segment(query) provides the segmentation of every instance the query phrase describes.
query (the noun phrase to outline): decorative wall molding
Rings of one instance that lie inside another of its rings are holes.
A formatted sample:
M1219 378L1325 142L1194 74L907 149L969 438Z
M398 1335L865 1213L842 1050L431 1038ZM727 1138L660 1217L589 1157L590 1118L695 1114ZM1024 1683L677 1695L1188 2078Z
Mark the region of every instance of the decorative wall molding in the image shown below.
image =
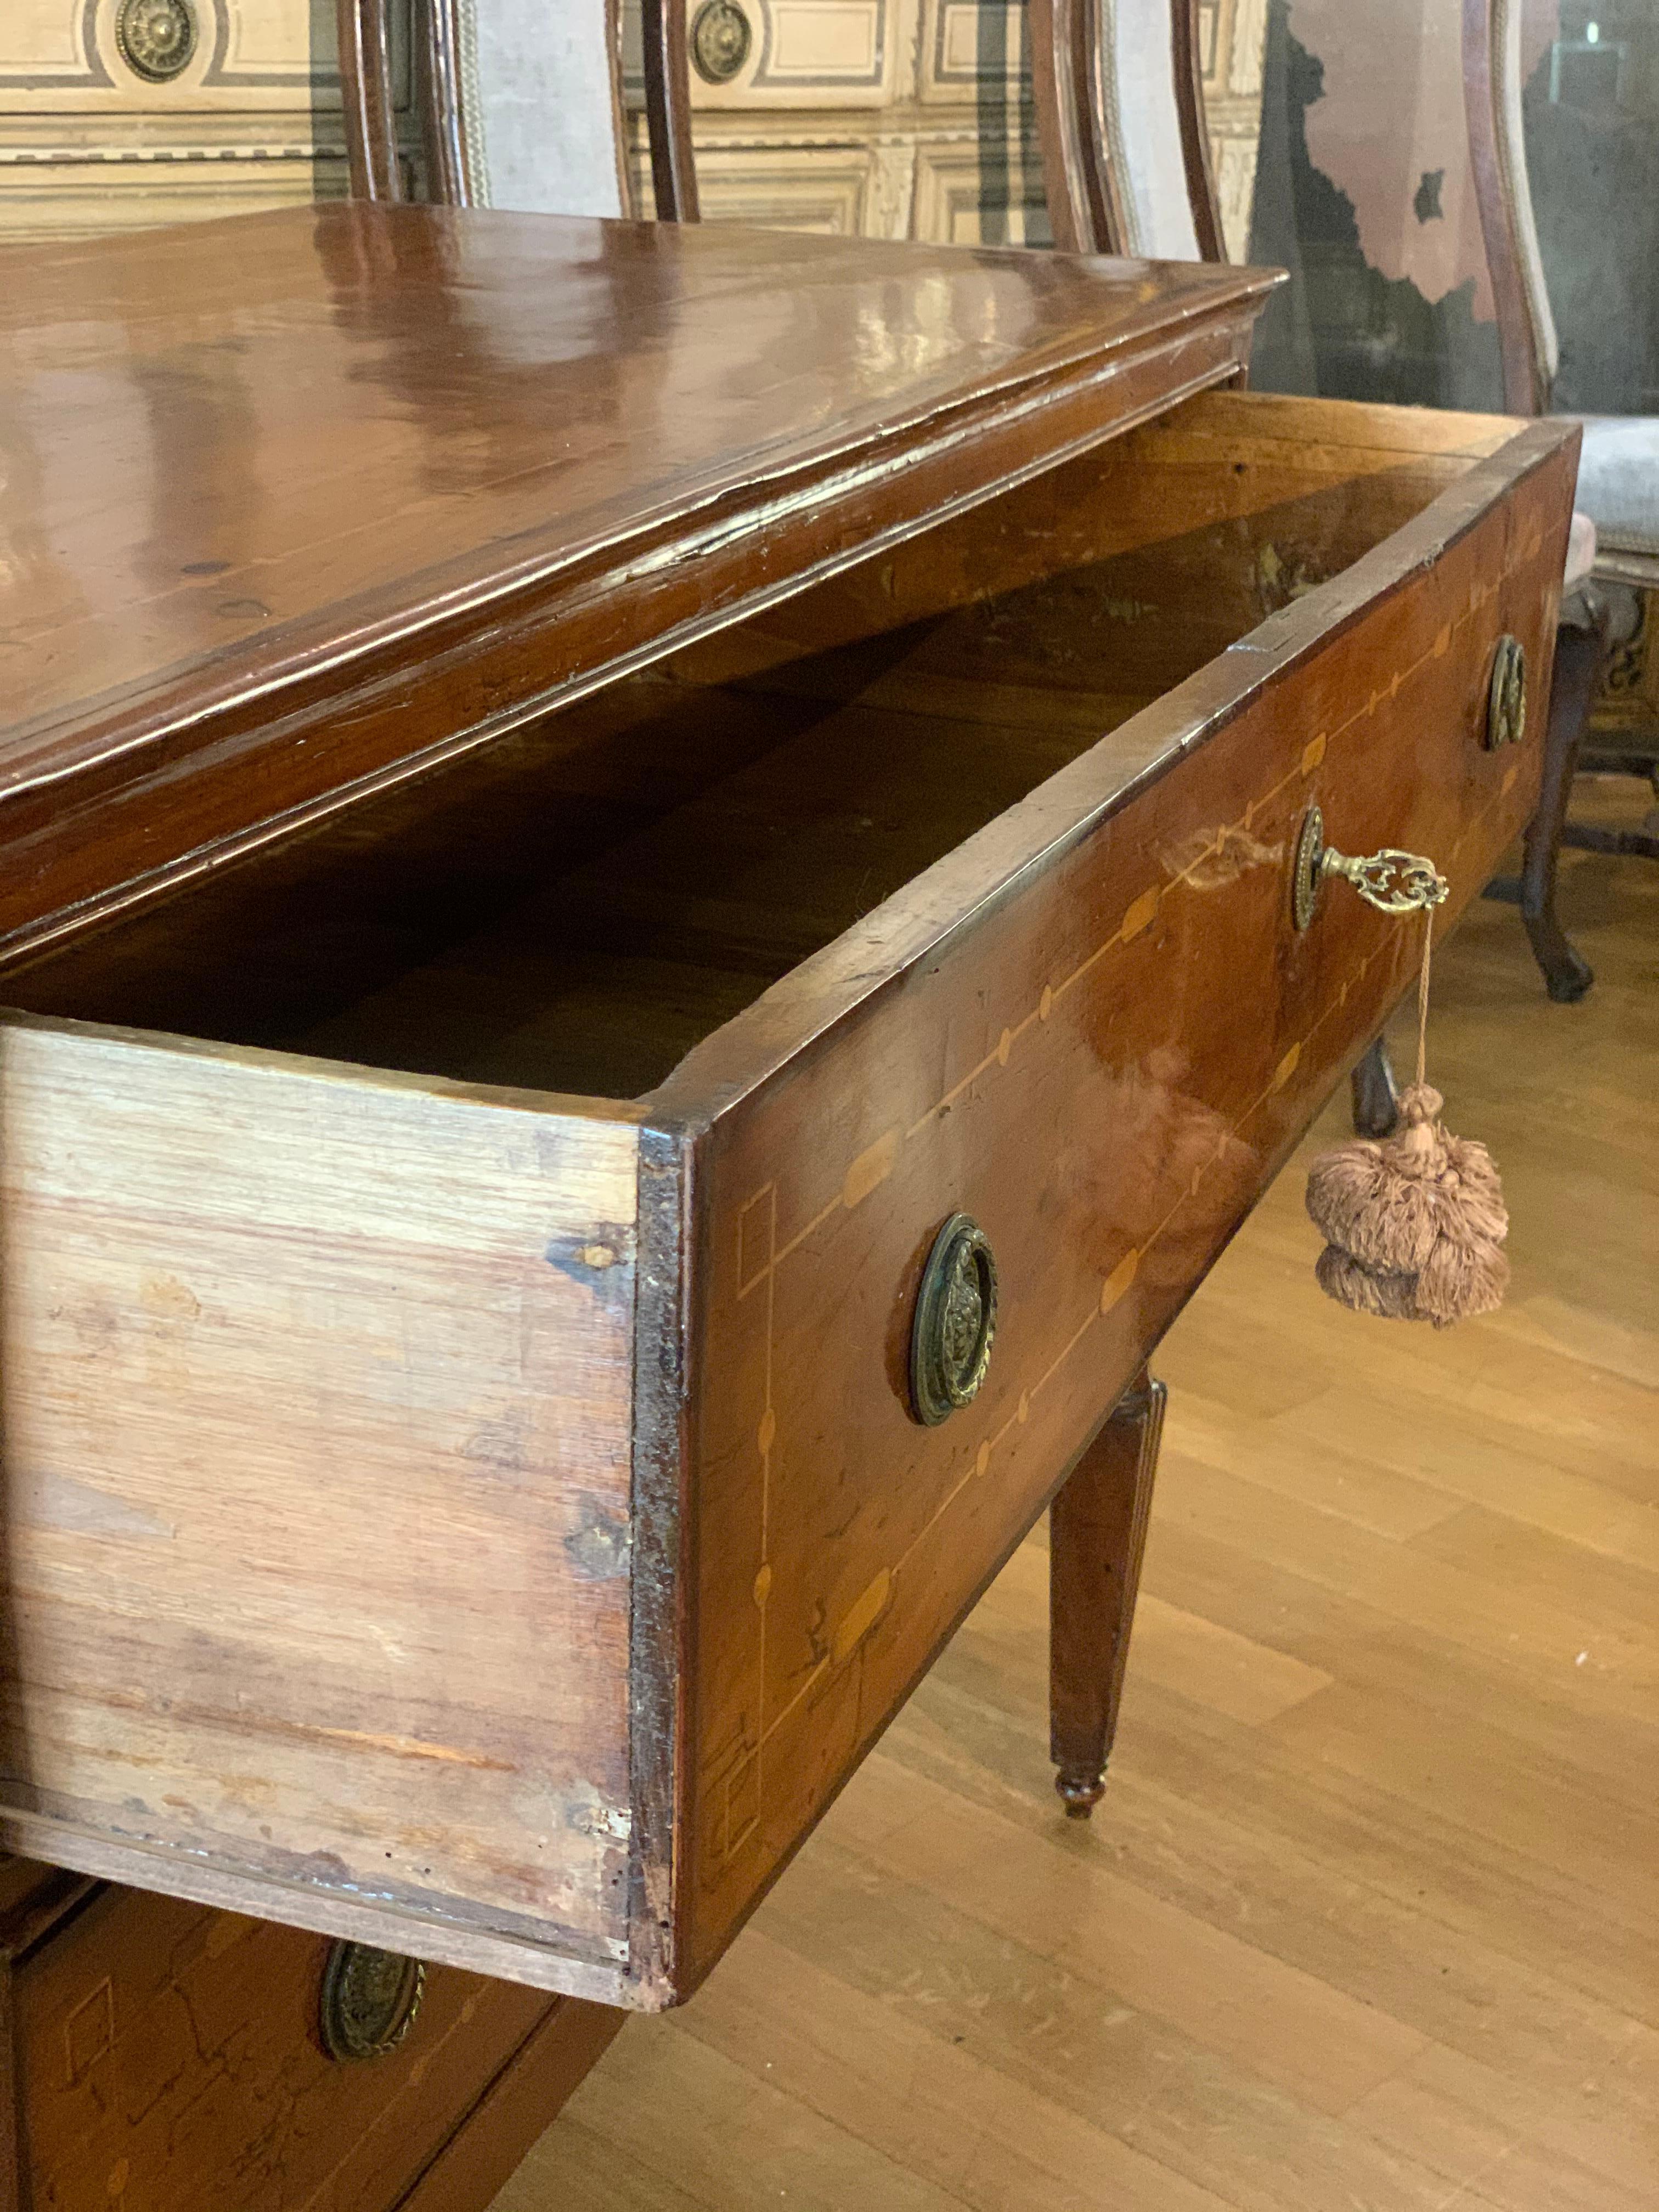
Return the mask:
M1048 236L1030 106L1024 0L738 0L754 33L741 70L724 85L693 79L695 137L706 217L959 242L1046 243ZM199 35L187 66L172 81L149 83L120 62L113 28L119 0L0 0L0 237L180 219L345 191L346 178L332 7L321 0L192 0ZM1266 0L1206 0L1200 15L1211 149L1229 252L1243 258L1248 239L1259 131ZM405 158L416 160L409 59L410 0L399 0L392 27ZM632 70L629 156L637 205L646 205L642 89Z
M72 236L343 196L349 185L332 0L188 0L197 34L185 64L173 76L147 77L123 57L116 30L123 0L0 0L0 241L32 235ZM400 134L414 167L417 139L412 108L409 0L398 0L392 27Z

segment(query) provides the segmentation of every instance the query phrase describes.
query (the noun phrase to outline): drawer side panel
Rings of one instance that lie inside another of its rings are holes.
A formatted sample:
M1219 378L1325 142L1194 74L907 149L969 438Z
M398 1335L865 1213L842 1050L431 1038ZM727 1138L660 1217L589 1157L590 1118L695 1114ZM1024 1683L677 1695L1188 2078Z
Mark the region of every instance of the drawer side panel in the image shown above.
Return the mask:
M608 1967L624 1952L628 1832L629 1492L636 1138L632 1126L327 1066L21 1018L0 1024L0 1326L3 1326L4 1674L0 1834L41 1856L107 1869L111 1844L161 1856L167 1887L222 1899L221 1875L270 1880L270 1911L328 1926L327 1903L398 1915L387 1946L420 1950L418 1915L446 1927L445 1957L487 1929Z

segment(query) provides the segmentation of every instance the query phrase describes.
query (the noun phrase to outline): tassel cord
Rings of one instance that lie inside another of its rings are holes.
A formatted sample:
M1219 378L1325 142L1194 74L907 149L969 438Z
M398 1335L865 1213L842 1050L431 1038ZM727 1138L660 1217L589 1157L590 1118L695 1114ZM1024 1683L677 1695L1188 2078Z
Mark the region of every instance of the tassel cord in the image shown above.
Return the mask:
M1434 908L1425 906L1424 912L1425 933L1419 988L1419 1020L1415 1082L1419 1088L1425 1084L1426 1041L1433 933Z

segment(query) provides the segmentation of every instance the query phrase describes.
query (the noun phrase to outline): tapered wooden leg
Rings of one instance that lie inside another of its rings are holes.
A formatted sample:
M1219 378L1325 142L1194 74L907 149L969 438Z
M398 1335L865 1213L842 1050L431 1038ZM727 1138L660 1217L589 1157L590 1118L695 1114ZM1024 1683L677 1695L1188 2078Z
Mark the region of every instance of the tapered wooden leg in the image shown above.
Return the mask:
M1051 1757L1057 1769L1055 1786L1071 1817L1087 1818L1103 1793L1105 1769L1115 1729L1167 1394L1144 1370L1071 1474L1051 1507Z
M1351 1077L1352 1116L1355 1133L1364 1137L1382 1138L1392 1134L1398 1123L1399 1099L1397 1085L1384 1039L1377 1037L1354 1068Z

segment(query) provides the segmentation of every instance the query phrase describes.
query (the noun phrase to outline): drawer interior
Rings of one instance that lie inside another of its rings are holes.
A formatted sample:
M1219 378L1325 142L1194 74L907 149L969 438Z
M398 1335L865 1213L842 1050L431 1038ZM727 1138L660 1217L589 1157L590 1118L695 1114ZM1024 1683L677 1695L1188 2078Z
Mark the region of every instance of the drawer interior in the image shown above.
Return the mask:
M14 969L0 985L7 1002L33 1011L474 1081L617 1098L647 1093L699 1042L908 881L1297 597L1342 571L1511 434L1504 421L1242 395L1212 395L561 714L269 844Z

